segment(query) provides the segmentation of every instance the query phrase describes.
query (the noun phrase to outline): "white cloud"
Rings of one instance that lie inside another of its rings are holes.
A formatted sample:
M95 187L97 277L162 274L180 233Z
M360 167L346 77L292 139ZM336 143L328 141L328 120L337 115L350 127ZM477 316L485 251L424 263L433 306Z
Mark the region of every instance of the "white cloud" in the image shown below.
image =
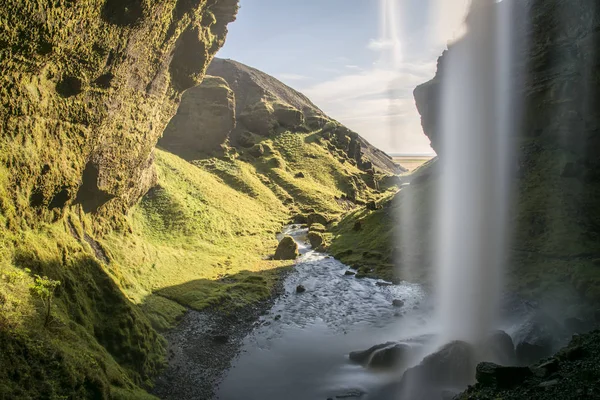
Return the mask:
M396 70L375 65L369 70L344 69L333 79L306 87L302 90L311 100L332 117L359 133L374 145L390 152L413 153L427 153L431 151L428 138L423 134L418 113L415 106L412 92L416 86L434 77L436 62L423 62L421 63L404 63Z
M301 81L309 79L309 77L303 75L290 73L281 73L276 76L281 80L292 81Z
M369 44L368 43L367 48L374 51L380 51L393 48L397 45L394 41L390 40L374 39L370 39Z

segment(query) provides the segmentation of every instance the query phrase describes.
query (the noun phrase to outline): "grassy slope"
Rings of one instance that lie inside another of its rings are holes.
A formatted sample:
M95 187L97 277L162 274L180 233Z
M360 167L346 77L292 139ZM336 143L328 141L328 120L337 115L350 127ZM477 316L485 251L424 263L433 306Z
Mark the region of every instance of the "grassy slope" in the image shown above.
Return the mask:
M212 159L189 163L172 154L157 149L156 160L160 183L130 211L123 229L105 232L104 221L83 213L78 206L56 215L56 221L43 223L31 228L24 224L17 231L13 225L19 220L12 218L10 224L1 224L0 255L0 308L0 339L7 350L0 355L0 396L60 398L64 396L110 398L148 398L142 388L162 366L164 348L162 338L154 331L172 327L187 307L201 309L208 306L237 307L266 298L288 263L268 260L266 256L273 254L277 243L274 235L295 213L316 211L337 219L348 204L335 200L355 186L363 199L377 198L378 194L359 182L361 171L339 156L335 157L310 134L294 134L286 132L261 141L269 150L262 158L244 154L237 158ZM28 291L34 272L61 281L52 310L53 320L48 328L43 327L43 307ZM98 248L111 263L107 264L97 258ZM298 172L304 172L305 178L295 177ZM7 222L3 212L0 222Z

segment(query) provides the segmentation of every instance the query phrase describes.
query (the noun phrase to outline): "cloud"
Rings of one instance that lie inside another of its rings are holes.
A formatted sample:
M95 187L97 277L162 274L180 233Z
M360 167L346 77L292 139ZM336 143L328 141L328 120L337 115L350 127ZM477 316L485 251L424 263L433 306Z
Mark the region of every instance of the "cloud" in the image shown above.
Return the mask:
M380 51L393 48L398 44L393 41L394 40L370 39L369 44L368 43L367 48L374 51Z
M418 113L415 106L412 92L416 86L432 78L436 68L436 62L415 62L411 63L403 63L400 68L394 69L375 64L370 70L341 69L335 78L305 87L302 91L326 113L362 135L373 144L389 152L412 153L426 153L431 151L428 140L423 134Z
M290 73L281 73L277 75L278 79L289 81L300 81L307 80L310 78L308 77L303 75Z

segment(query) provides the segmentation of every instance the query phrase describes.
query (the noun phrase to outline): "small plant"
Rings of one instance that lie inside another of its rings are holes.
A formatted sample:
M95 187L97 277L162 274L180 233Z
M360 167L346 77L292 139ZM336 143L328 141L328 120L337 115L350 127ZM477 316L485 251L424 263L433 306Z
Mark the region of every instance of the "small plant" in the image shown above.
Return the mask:
M30 288L31 294L39 298L42 302L46 311L44 322L44 327L47 327L50 321L51 313L52 303L56 289L61 283L60 281L56 281L51 279L46 276L42 277L38 275L34 275L34 281Z

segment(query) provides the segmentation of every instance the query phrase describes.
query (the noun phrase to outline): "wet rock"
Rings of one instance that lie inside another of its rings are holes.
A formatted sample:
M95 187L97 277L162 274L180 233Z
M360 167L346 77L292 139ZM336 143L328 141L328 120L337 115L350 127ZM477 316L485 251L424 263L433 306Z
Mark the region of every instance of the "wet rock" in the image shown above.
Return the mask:
M383 287L392 286L393 284L389 282L376 282L376 285L380 287Z
M395 345L376 350L372 355L368 363L368 367L378 369L387 369L399 366L405 360L406 360L411 350L411 346L404 344L395 344Z
M229 336L225 335L216 335L214 336L213 337L213 341L217 343L224 344L226 344L229 340Z
M539 384L539 387L542 388L546 388L554 386L560 383L558 379L553 379L555 380L546 381Z
M534 363L548 356L551 352L551 348L548 348L548 346L542 346L533 344L526 342L521 342L516 347L516 354L517 362L521 365L529 365Z
M345 271L344 275L349 276L354 276L356 273L352 271L348 270L346 271Z
M479 383L490 385L495 385L501 387L511 387L520 384L532 375L532 371L526 367L512 367L502 366L488 362L484 362L477 365L476 370L476 378Z
M349 353L349 359L354 362L358 363L362 365L366 365L369 361L371 357L376 351L389 347L396 345L396 343L392 342L388 342L386 343L380 344L373 346L366 350L360 351L356 351Z
M321 234L317 232L309 232L308 235L308 239L313 249L316 249L322 245L324 240Z
M552 359L537 366L531 368L532 373L540 378L544 378L549 376L559 370L560 363L557 359L553 358Z
M396 299L392 301L392 305L395 307L403 307L405 303L404 301L399 299Z
M583 347L579 346L570 346L558 352L558 357L569 361L573 361L578 360L584 357L585 357L586 353L585 349Z
M472 346L465 342L459 341L454 341L444 346L434 353L424 358L420 364L406 371L400 383L404 387L427 388L427 390L431 390L435 388L458 387L465 386L472 383L475 364L474 350Z
M296 292L299 293L303 293L307 290L306 289L303 285L298 285L296 288Z
M566 330L571 333L575 333L580 334L588 332L592 328L589 323L586 322L581 319L572 317L565 320L563 324Z
M488 361L492 361L501 365L515 365L516 361L516 354L514 344L512 338L504 331L500 330L493 332L489 335L484 344L484 349L486 350L485 359Z
M552 355L556 338L564 337L565 333L563 326L551 317L543 312L538 312L527 320L514 335L516 350L517 362L521 365L529 365Z
M308 220L308 218L303 214L298 214L293 217L293 222L297 224L307 224Z
M291 236L285 236L279 243L274 256L274 260L295 260L299 255L298 248L297 244Z

